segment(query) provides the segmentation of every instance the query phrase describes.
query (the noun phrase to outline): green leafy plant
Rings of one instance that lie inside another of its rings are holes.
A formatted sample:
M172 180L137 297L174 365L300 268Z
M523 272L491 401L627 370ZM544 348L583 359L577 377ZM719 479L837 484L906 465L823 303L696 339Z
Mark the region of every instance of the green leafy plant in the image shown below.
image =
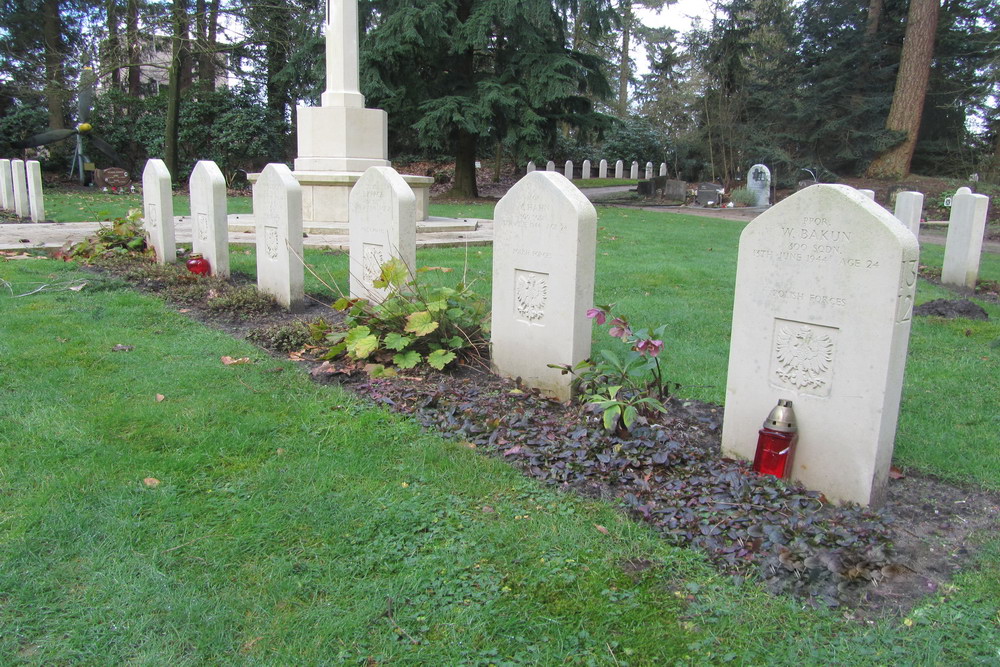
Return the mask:
M640 329L633 331L624 316L612 316L613 304L589 309L586 315L600 325L609 324L609 335L622 341L626 349L619 351L601 350L596 359L585 359L574 366L554 364L548 364L574 376L573 389L580 395L588 410L599 412L606 430L622 433L628 432L640 417L647 417L654 412L665 412L664 402L679 385L666 379L660 358L666 326L662 325L652 330Z
M738 207L743 207L754 206L757 200L756 195L747 188L741 187L733 190L730 195L730 199L733 204Z
M87 259L117 255L150 255L151 251L146 242L145 233L142 226L142 209L130 209L126 217L113 219L110 225L103 225L97 230L95 238L90 238L70 246L65 255L72 258Z
M383 264L373 286L388 291L382 302L341 297L332 306L346 314L342 326L326 334L325 342L331 346L323 358L332 359L342 355L351 360L371 360L373 374L393 374L394 368L411 369L423 363L441 371L461 356L482 359L488 344L483 330L487 313L486 302L461 281L453 287L441 285L429 285L420 277L431 272L449 273L451 269L440 267L420 267L413 276L401 259L393 258Z

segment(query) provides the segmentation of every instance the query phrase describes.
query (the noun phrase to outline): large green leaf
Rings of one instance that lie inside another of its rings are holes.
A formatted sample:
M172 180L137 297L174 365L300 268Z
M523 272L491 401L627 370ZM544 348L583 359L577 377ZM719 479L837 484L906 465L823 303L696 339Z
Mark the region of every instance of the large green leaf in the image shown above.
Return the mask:
M403 351L413 340L413 338L408 336L404 336L396 332L392 332L385 335L383 342L385 348L397 351Z
M442 371L445 366L456 358L456 354L454 352L443 350L436 350L427 355L427 363L434 368Z
M428 311L418 311L410 314L407 318L407 323L404 329L408 332L413 333L417 336L424 336L430 334L438 328L439 324L432 319L432 314Z
M414 350L407 350L409 351L398 353L393 356L393 363L400 368L405 369L409 369L414 367L419 364L422 358L420 354Z

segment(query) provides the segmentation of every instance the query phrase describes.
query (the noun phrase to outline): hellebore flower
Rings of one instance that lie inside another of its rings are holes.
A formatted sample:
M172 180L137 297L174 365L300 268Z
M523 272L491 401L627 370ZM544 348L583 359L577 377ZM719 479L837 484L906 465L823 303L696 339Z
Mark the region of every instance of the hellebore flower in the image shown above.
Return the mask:
M652 357L657 357L663 346L663 340L645 339L638 342L635 347L636 351L637 351L644 355L648 355Z
M628 325L627 321L619 317L615 317L611 322L611 326L609 330L609 334L614 337L624 340L631 335L631 330Z
M586 315L588 318L596 320L598 325L603 325L606 320L606 315L605 311L600 308L592 308L587 310Z

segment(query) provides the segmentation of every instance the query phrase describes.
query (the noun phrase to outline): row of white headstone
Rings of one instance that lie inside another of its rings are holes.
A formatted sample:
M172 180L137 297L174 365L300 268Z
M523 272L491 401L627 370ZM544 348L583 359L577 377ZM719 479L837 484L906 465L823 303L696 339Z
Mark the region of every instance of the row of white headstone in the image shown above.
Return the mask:
M918 244L904 211L917 197L907 196L897 203L897 219L865 194L843 185L815 185L792 195L753 220L742 233L739 246L723 434L724 452L752 459L759 427L779 398L792 400L799 425L799 437L791 477L835 500L877 505L884 497L892 455L917 280ZM594 296L597 214L589 200L560 173L533 171L520 180L495 207L491 343L494 370L565 401L571 394L569 378L549 364L576 364L590 355L591 325L586 315ZM380 299L372 283L387 258L399 257L411 271L415 270L415 196L393 169L376 166L364 174L350 194L351 296ZM258 284L290 309L301 305L304 268L302 260L301 188L285 165L267 165L254 187L254 212L257 228ZM977 198L964 203L956 194L958 208L976 206Z
M587 180L592 179L592 162L588 159L583 161L581 175L582 179ZM567 160L564 165L563 173L567 179L574 179L575 168L572 160ZM599 164L597 178L608 178L609 166L608 161L602 159ZM640 179L640 166L637 161L633 161L630 168L629 179L636 180ZM620 179L624 178L624 164L623 160L618 160L614 167L614 178ZM647 181L654 178L654 166L652 162L647 162L645 166L644 177ZM552 161L547 161L545 172L556 172L556 164ZM659 177L667 176L667 163L661 163L659 167ZM526 168L526 174L538 170L534 161L529 161Z
M960 287L974 288L977 283L988 211L989 199L986 195L972 193L969 187L961 187L951 199L951 203L941 280L943 284ZM901 192L896 195L894 216L918 238L922 221L924 194L917 192ZM858 190L870 199L874 200L875 193L870 190Z
M45 219L44 200L40 163L35 160L26 161L19 159L0 159L0 206L4 210L11 211L21 218L30 218L34 222L41 222Z

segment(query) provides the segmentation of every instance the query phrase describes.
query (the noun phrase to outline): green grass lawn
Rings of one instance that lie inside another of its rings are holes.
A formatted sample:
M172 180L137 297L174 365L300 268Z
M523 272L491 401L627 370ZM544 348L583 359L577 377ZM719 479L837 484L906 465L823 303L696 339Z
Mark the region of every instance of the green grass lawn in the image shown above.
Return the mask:
M845 621L837 611L807 611L790 599L769 597L752 583L736 584L709 571L696 552L666 547L651 531L604 505L540 486L503 464L422 431L412 422L363 403L335 387L314 385L291 364L184 318L161 303L58 261L43 260L0 263L0 275L17 295L41 283L63 286L89 281L83 291L46 291L27 297L0 296L0 415L0 605L0 652L6 664L234 664L706 664L983 664L995 661L1000 638L996 609L1000 594L1000 547L990 546L979 565L902 618L888 618L873 624ZM224 367L220 356L250 356L254 364Z
M140 194L121 194L105 193L93 188L87 189L50 189L44 191L46 219L58 222L78 222L103 221L127 216L129 209L142 207L142 198ZM252 198L248 196L228 197L229 213L252 213ZM190 215L190 198L186 195L177 195L173 197L175 215Z
M609 507L542 487L499 462L420 430L410 421L367 405L334 387L314 386L294 365L192 322L156 301L60 261L0 262L0 329L0 654L4 664L500 664L772 664L777 665L996 664L1000 658L1000 542L991 541L971 569L906 615L869 624L846 621L838 611L816 611L713 574L697 553L666 547L652 532ZM667 361L685 396L723 400L737 238L743 224L698 217L601 208L596 302L615 301L637 326L668 324ZM896 462L987 488L1000 489L1000 453L996 448L1000 308L985 303L991 322L914 320L896 451ZM420 264L454 267L487 296L490 291L490 248L420 250ZM346 254L309 250L306 259L326 281L346 282ZM434 206L433 214L492 218L490 207ZM67 286L83 279L88 287L11 298L42 283ZM253 251L234 247L233 269L253 273ZM981 277L1000 280L1000 256L984 255ZM921 280L917 303L951 294ZM941 248L925 245L921 262L940 266ZM222 355L252 357L252 365L223 366ZM308 291L324 289L318 280L307 276ZM626 560L653 564L636 573ZM597 331L595 348L612 342Z

